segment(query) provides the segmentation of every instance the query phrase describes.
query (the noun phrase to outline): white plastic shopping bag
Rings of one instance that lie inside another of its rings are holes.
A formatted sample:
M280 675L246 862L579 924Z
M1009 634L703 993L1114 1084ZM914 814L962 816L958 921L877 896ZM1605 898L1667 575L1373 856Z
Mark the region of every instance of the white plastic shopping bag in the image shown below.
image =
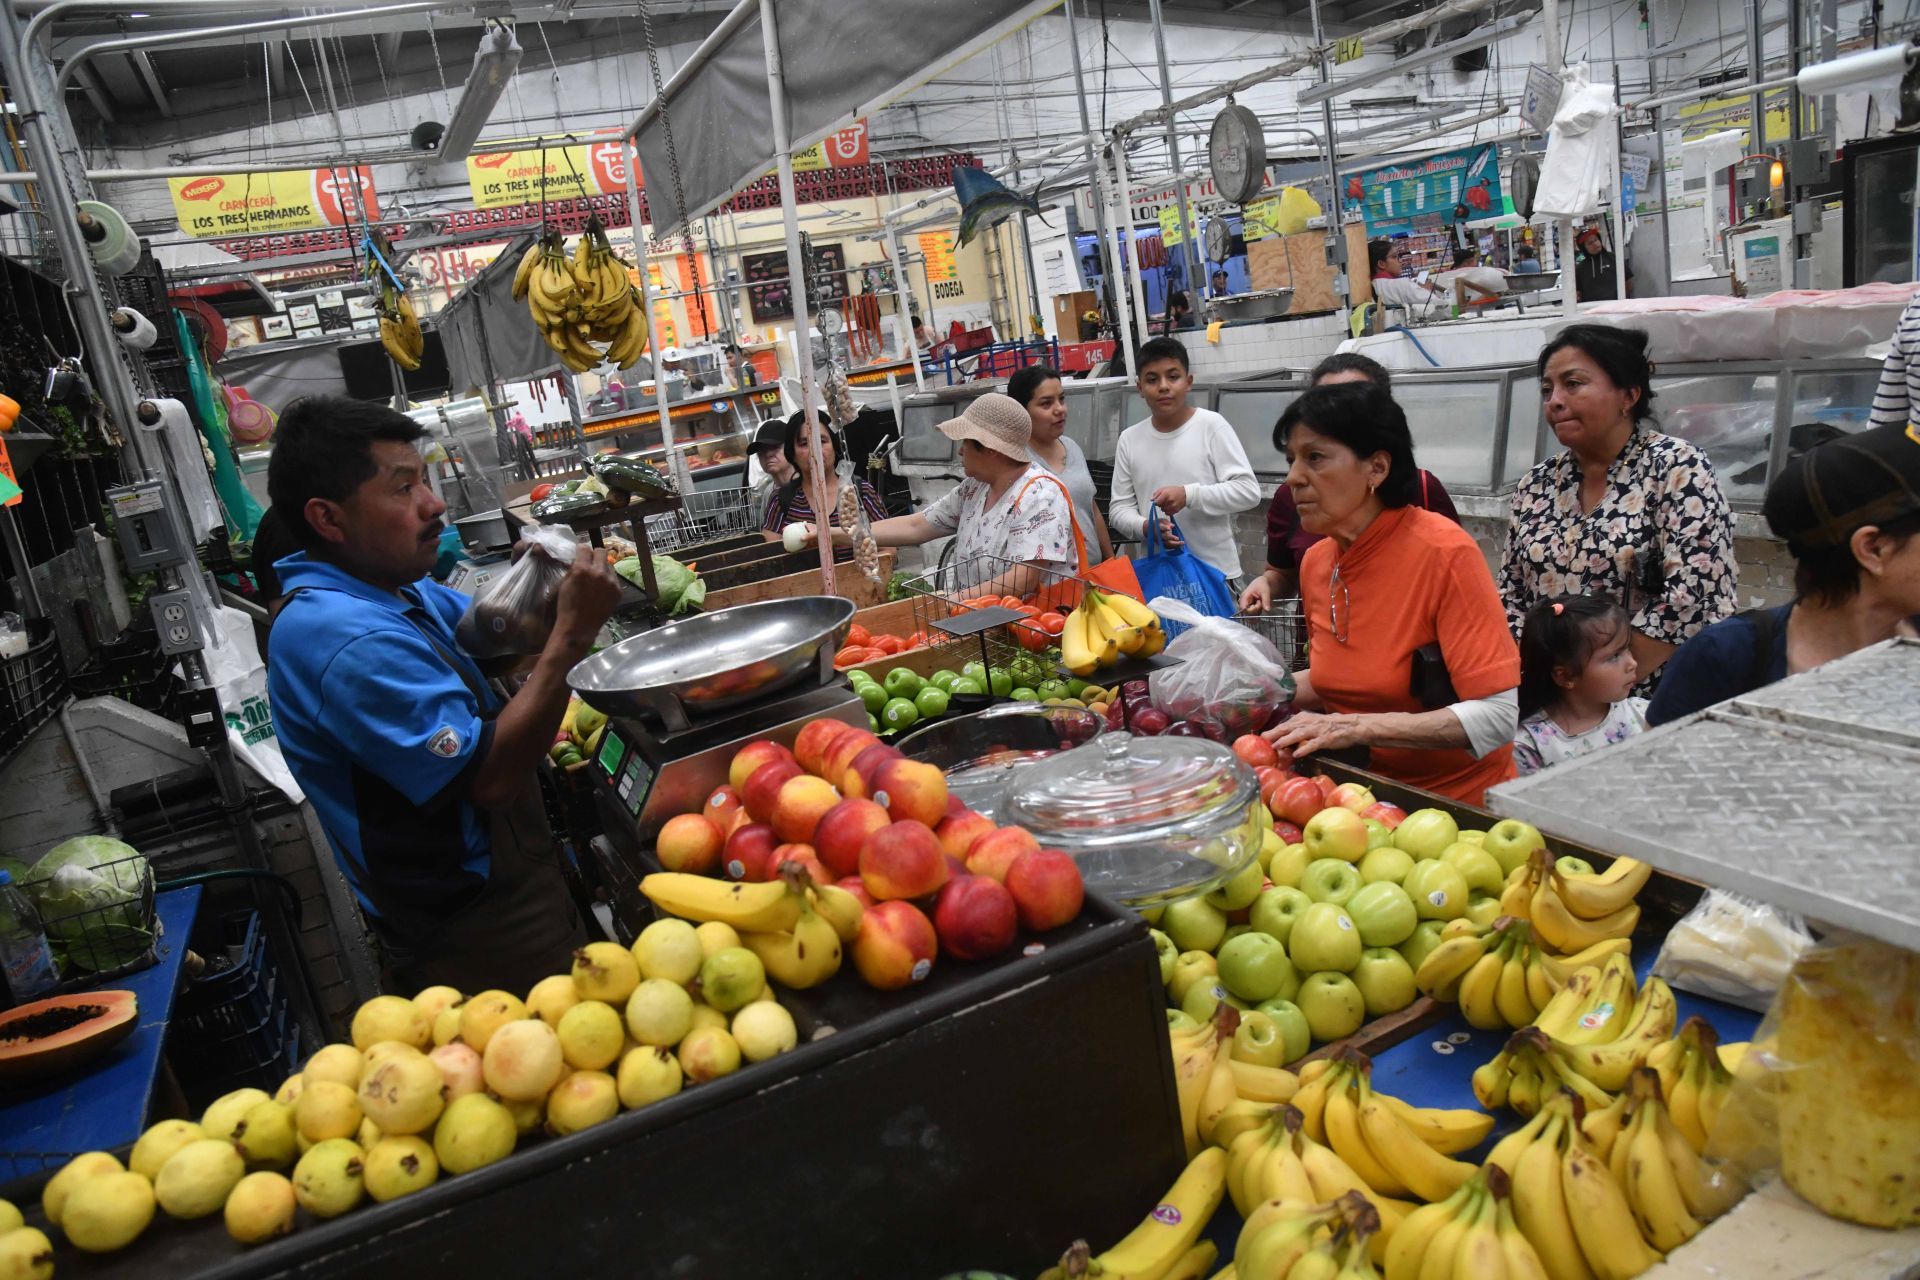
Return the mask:
M266 668L257 647L252 619L240 610L220 606L216 611L217 643L202 651L210 679L216 689L234 754L295 803L305 800L304 793L287 766L275 733L266 687Z

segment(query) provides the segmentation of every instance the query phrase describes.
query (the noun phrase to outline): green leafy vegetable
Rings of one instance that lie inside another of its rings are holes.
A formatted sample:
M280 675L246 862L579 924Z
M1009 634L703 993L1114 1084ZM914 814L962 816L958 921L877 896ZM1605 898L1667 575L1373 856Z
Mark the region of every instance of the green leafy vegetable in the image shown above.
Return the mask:
M133 847L104 836L82 836L60 843L35 863L28 891L51 940L60 944L75 966L95 971L110 969L137 959L153 942L146 890L150 875L148 863Z
M654 573L659 590L657 603L668 616L676 616L702 604L706 596L706 584L693 570L668 556L657 555L653 557ZM627 557L614 565L615 572L637 586L644 586L637 557Z

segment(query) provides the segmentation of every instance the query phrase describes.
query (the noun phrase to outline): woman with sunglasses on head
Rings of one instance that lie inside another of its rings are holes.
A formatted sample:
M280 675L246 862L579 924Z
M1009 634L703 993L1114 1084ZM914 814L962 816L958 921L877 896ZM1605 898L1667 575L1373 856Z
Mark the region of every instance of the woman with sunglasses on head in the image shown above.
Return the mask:
M1275 445L1290 458L1287 477L1304 529L1324 536L1301 561L1300 588L1309 631L1310 668L1297 676L1296 707L1304 711L1264 735L1295 755L1365 746L1371 769L1405 783L1477 806L1487 787L1513 777L1512 740L1517 724L1519 654L1484 557L1470 534L1452 521L1414 505L1418 482L1407 418L1389 395L1364 383L1311 388L1290 406L1275 427Z

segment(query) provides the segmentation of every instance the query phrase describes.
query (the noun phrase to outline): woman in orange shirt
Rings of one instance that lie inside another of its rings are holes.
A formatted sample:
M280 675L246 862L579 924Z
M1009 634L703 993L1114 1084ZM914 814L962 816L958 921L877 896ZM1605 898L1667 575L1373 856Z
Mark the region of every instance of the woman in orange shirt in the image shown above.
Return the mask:
M1371 386L1352 384L1311 389L1292 404L1275 427L1275 443L1291 460L1286 482L1295 497L1304 529L1327 536L1305 553L1299 574L1310 639L1310 670L1298 682L1295 704L1304 712L1267 733L1277 746L1300 754L1365 745L1372 770L1467 804L1481 805L1487 787L1514 776L1510 743L1516 725L1519 658L1491 572L1474 539L1454 522L1414 506L1417 473L1406 416L1389 395Z

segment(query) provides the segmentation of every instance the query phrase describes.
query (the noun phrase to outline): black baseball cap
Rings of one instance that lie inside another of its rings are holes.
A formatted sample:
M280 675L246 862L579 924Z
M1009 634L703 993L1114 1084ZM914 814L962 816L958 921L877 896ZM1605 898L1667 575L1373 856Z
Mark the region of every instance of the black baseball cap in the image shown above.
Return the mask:
M1787 541L1790 549L1843 547L1855 531L1866 526L1878 526L1920 511L1920 426L1909 423L1879 426L1822 443L1789 462L1767 491L1762 511L1773 534Z
M770 419L763 422L758 428L752 441L751 452L757 454L772 450L780 450L785 446L786 422L781 419Z

